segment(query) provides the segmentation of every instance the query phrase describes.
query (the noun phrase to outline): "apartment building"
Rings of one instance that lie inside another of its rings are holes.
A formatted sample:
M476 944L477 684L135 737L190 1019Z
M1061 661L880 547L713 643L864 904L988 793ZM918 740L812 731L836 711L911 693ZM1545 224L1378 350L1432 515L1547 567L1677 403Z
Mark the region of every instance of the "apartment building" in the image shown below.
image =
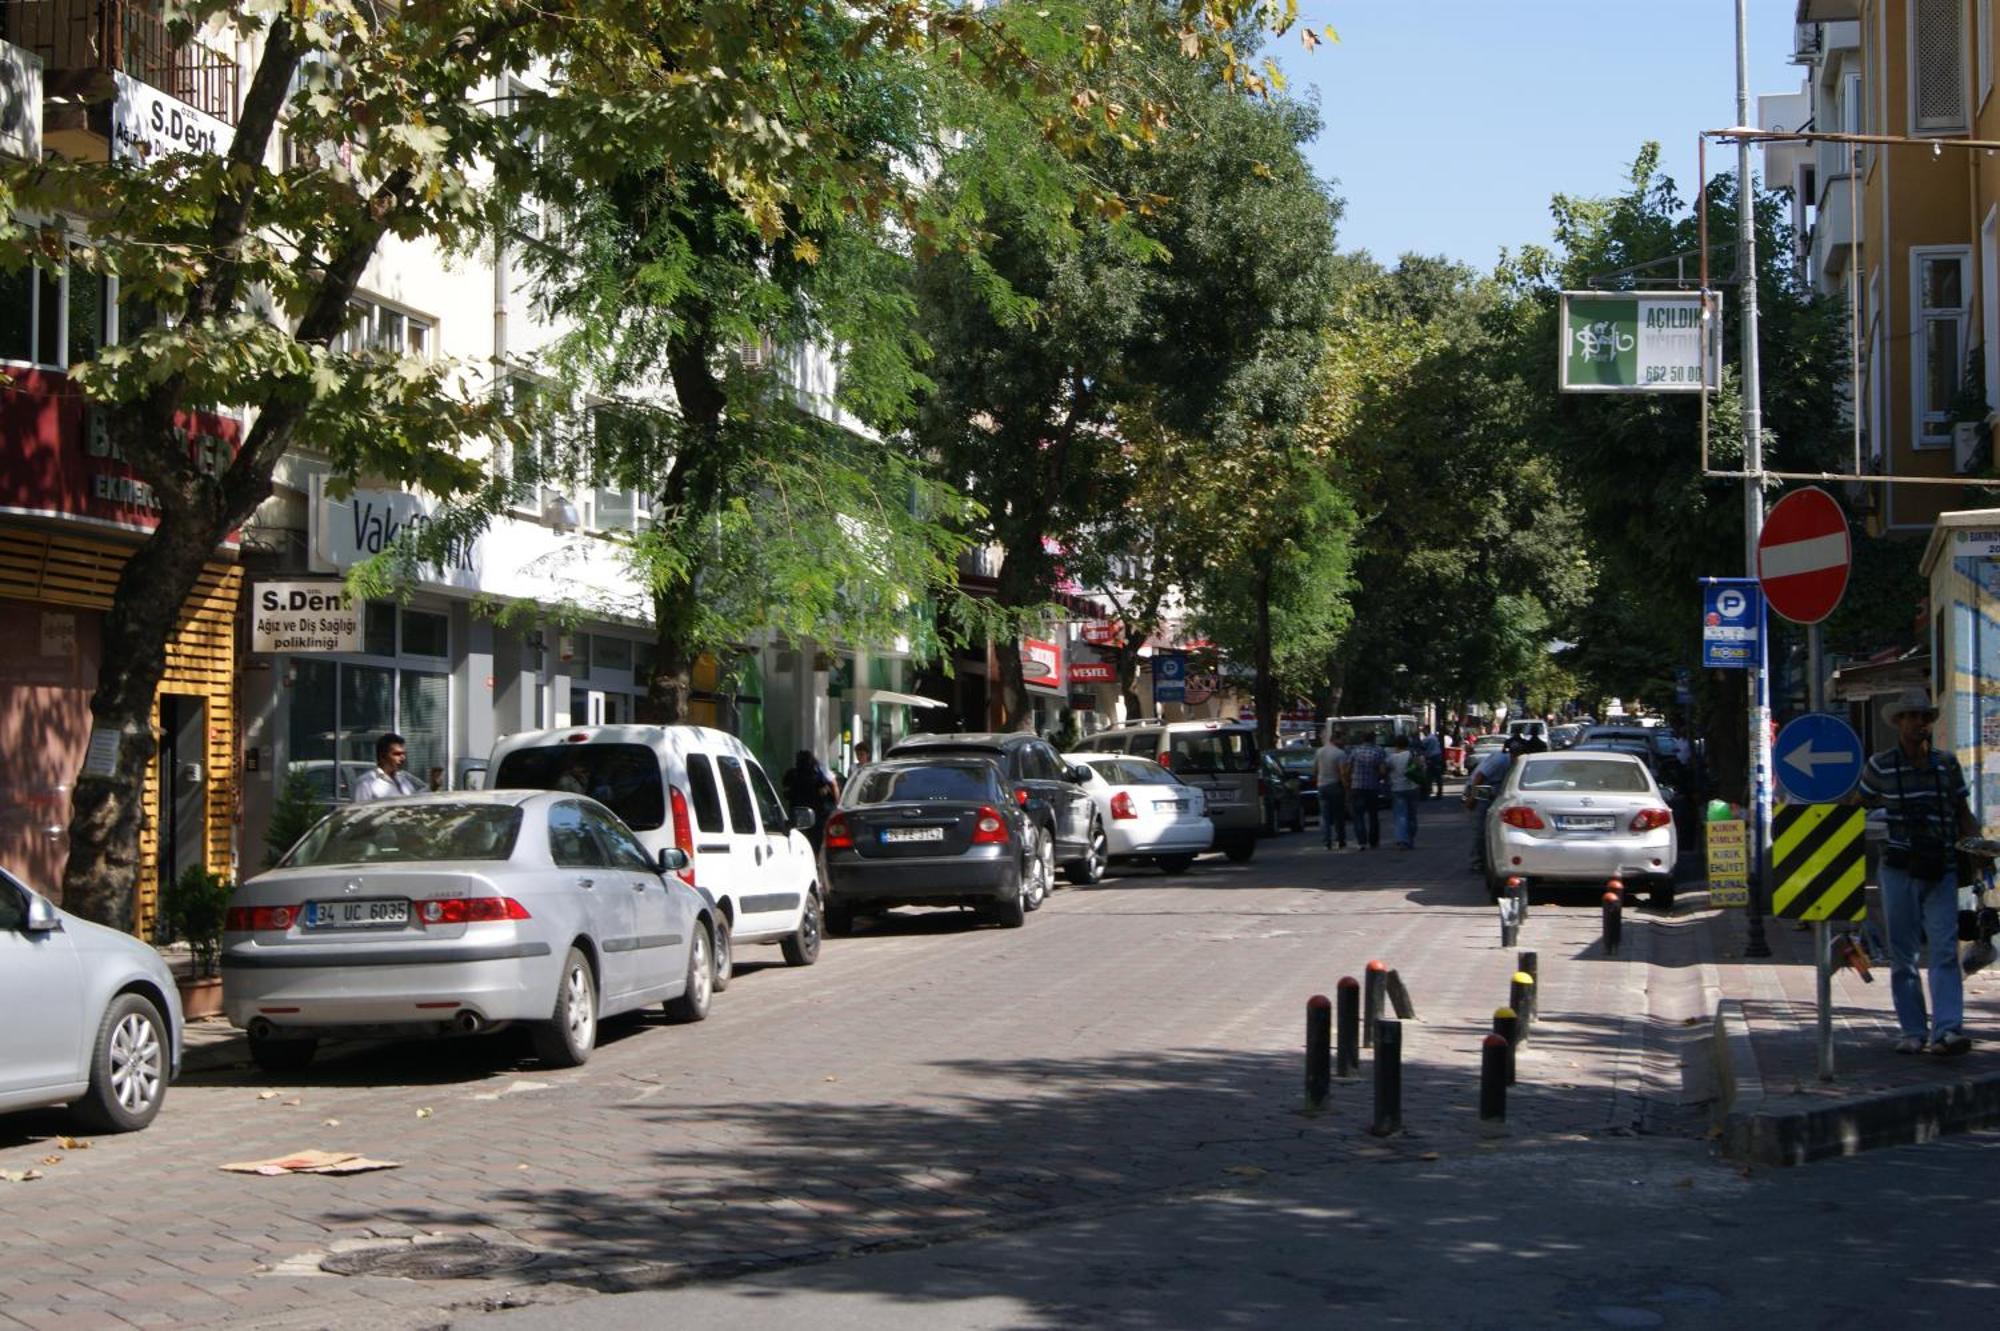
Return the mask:
M1859 372L1851 411L1859 411L1861 470L1896 476L1947 478L1993 474L1992 412L2000 397L2000 166L1989 152L1949 146L1949 140L2000 139L2000 106L1992 96L1997 51L1991 0L1798 0L1794 61L1804 67L1805 130L1909 139L1901 144L1824 143L1774 146L1765 156L1766 180L1794 186L1800 262L1815 286L1851 309ZM1849 504L1879 533L1927 532L1938 513L1967 506L1966 492L1952 485L1857 485L1848 487Z

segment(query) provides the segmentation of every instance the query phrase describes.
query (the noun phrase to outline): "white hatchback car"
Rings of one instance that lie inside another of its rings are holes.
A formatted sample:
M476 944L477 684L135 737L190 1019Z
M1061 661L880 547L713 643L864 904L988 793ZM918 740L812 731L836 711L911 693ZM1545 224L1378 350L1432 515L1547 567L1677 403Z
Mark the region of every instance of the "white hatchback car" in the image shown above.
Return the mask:
M1083 767L1091 774L1083 786L1096 808L1091 855L1106 862L1149 858L1167 873L1183 872L1198 854L1213 848L1216 827L1208 816L1205 793L1148 758L1113 753L1081 752L1066 756L1066 761Z
M7 872L0 869L0 1011L10 1018L0 1022L0 1111L67 1104L96 1130L116 1132L142 1129L158 1115L169 1084L179 1073L183 1018L175 982L160 955L140 940L65 913Z
M1616 877L1629 887L1644 883L1652 905L1672 906L1678 843L1672 812L1645 764L1632 754L1569 750L1525 755L1510 766L1486 819L1487 891L1497 900L1508 876L1536 882L1600 887Z

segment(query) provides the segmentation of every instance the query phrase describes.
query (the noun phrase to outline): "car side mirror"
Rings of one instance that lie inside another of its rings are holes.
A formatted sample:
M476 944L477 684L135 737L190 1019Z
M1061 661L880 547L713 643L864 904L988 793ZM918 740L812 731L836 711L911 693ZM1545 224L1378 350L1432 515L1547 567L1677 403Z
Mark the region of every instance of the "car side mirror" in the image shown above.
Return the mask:
M790 819L793 829L803 832L813 827L817 821L815 811L809 807L799 806L790 809Z
M686 869L691 861L687 851L677 846L661 847L657 853L658 870L663 875L680 872Z
M38 895L30 893L23 928L27 934L37 934L61 931L63 926L60 914L54 905Z
M1084 764L1070 765L1065 771L1064 776L1069 783L1082 784L1087 783L1091 775L1090 768Z

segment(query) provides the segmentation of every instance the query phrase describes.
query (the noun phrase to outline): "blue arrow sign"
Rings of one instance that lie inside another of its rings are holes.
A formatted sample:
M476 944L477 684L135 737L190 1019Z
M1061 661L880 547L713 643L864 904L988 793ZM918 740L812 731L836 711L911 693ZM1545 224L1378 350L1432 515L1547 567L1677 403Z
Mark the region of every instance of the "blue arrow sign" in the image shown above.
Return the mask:
M1866 756L1860 739L1845 721L1826 713L1805 714L1786 724L1778 734L1773 752L1776 774L1787 795L1796 803L1823 804L1838 802L1850 792L1859 778Z

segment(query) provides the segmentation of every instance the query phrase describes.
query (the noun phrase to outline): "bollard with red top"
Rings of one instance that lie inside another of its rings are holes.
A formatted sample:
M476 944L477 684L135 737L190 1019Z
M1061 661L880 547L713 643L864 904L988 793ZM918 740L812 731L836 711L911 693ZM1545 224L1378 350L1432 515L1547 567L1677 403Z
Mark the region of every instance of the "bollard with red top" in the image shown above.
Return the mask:
M1511 1050L1505 1037L1497 1033L1486 1035L1482 1042L1481 1075L1479 1098L1479 1118L1487 1122L1504 1122L1506 1117L1506 1089L1511 1079Z
M1360 1046L1360 983L1353 977L1347 975L1338 982L1337 1001L1336 1074L1343 1077L1352 1076L1358 1071Z
M1602 936L1604 949L1607 956L1618 956L1622 940L1623 883L1614 877L1607 884L1607 889L1602 898Z
M1375 1046L1377 1030L1381 1020L1386 989L1387 965L1379 960L1372 960L1367 963L1365 974L1362 1046L1369 1049Z
M1323 1107L1329 1097L1331 1081L1332 1004L1325 995L1314 995L1309 999L1307 1010L1305 1076L1307 1108L1316 1110Z

